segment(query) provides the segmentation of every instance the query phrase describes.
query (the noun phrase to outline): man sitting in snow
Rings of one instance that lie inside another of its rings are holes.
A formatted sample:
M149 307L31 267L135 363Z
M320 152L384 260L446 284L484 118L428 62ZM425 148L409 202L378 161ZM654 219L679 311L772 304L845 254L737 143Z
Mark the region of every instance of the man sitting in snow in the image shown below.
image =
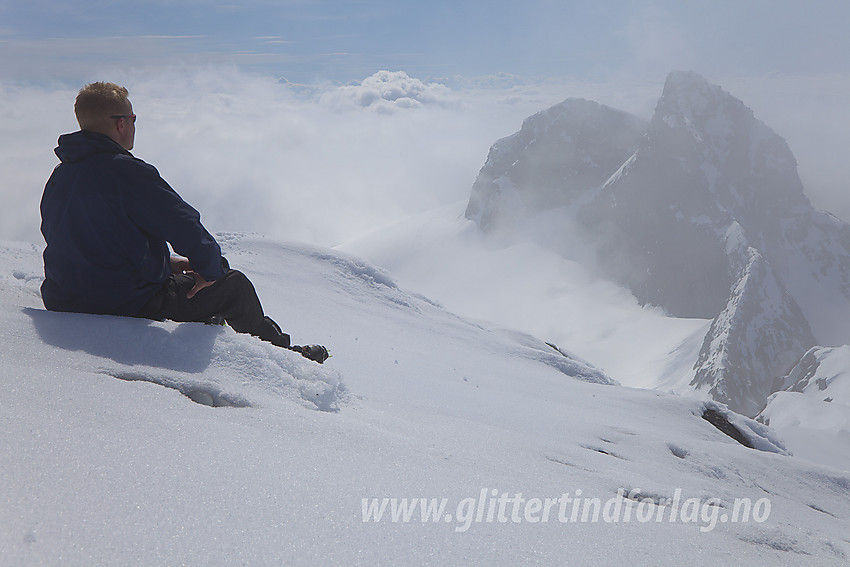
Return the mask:
M45 280L41 287L43 302L48 310L131 316L160 320L207 322L221 318L239 333L249 333L277 346L294 350L320 363L329 357L326 348L316 345L303 347L290 345L290 338L272 319L265 315L253 285L243 273L230 269L215 238L201 225L200 215L165 182L154 167L133 156L136 117L126 89L115 84L98 82L85 86L77 96L74 109L81 131L60 136L55 152L61 161L48 180L41 203L42 231L47 244L44 254ZM171 257L168 244L184 258Z

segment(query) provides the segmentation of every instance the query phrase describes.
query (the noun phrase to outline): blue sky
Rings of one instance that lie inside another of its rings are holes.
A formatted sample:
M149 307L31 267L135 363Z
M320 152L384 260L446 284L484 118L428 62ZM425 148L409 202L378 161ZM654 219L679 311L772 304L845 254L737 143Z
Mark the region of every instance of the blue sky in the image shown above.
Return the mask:
M708 75L748 75L779 72L794 73L844 72L848 70L850 1L735 0L642 2L525 0L521 1L442 0L409 2L380 0L250 0L226 2L199 0L163 0L132 2L96 1L0 0L0 78L41 82L52 79L77 82L114 67L144 67L172 64L230 64L298 82L361 80L380 69L401 70L426 80L457 76L477 77L506 72L527 78L564 77L603 79L626 75L664 75L672 68L692 69Z

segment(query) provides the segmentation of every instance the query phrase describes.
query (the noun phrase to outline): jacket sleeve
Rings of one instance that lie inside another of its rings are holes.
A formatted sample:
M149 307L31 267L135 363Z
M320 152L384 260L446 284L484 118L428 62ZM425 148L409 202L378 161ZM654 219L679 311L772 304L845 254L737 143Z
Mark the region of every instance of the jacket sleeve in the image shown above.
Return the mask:
M157 238L169 242L175 252L188 258L193 269L208 281L213 281L223 276L221 250L215 239L201 224L199 212L183 200L167 183L153 166L135 158L123 158L126 175L122 175L125 188L125 200L128 216L140 229Z

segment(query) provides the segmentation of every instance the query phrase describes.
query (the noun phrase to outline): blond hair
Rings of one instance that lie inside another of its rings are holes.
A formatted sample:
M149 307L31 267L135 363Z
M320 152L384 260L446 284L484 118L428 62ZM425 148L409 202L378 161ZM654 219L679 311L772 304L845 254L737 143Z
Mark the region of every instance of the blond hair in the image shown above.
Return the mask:
M94 82L83 87L79 92L76 98L74 108L76 117L81 129L107 133L110 126L110 116L126 114L131 107L128 98L128 90L114 83L102 82Z

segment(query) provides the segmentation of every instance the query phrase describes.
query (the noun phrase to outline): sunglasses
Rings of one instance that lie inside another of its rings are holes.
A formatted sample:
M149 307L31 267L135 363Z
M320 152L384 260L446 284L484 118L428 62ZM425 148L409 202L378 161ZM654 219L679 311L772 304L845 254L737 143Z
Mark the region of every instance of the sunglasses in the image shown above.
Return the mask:
M136 121L136 115L134 114L132 115L114 115L109 117L112 119L131 119L134 124Z

